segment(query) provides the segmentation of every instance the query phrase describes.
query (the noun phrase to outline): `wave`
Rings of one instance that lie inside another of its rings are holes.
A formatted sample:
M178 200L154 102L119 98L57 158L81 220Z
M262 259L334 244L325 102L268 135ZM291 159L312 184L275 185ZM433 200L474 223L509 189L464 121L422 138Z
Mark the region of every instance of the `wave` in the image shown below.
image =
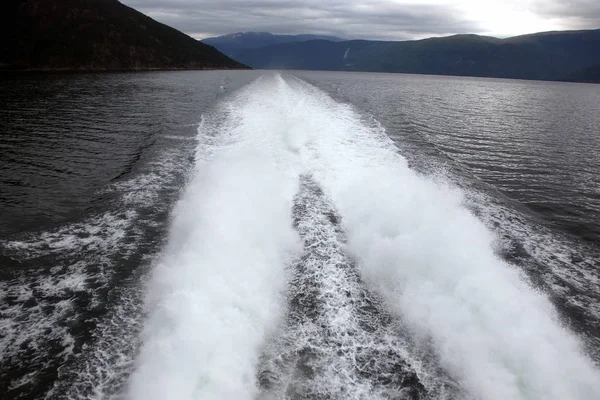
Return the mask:
M169 244L152 277L147 304L150 315L142 337L144 344L138 359L138 367L131 379L128 395L133 399L250 398L256 391L254 373L264 338L273 330L282 314L282 295L285 288L285 264L299 247L299 239L293 228L289 210L298 184L276 142L278 138L271 134L278 131L265 126L261 103L249 98L262 90L260 82L243 89L231 102L221 105L228 111L228 119L219 115L207 116L199 128L201 143L198 150L196 170L174 212Z
M293 328L298 276L298 264L310 262L316 279L331 293L344 288L341 281L371 293L382 314L396 321L374 334L397 337L384 343L404 358L406 375L414 374L421 383L413 385L409 398L433 397L468 398L461 390L481 399L600 399L600 374L583 351L577 336L566 328L545 294L530 287L519 269L494 254L495 235L467 210L462 191L414 173L378 123L365 119L349 105L340 103L296 77L264 76L221 103L200 125L196 169L174 213L169 243L151 279L146 307L149 315L142 337L143 345L127 392L130 399L257 398L272 389L268 369L279 364L270 362L268 355L296 329L295 339L321 335L319 329L304 331ZM344 389L326 391L327 377L332 377L331 386L346 387L345 393L358 393L357 359L347 359L349 352L324 352L328 357L339 354L339 361L324 362L321 354L321 371L335 365L335 374L296 374L294 379L321 381L305 390L343 399ZM303 177L308 176L322 192L327 208L321 205L319 196L308 197L310 213L304 216L317 225L330 208L344 234L341 242L331 237L329 229L317 229L311 245L298 226L294 230L294 207ZM354 334L354 345L365 339L356 327L358 313L334 295L320 297L325 323ZM335 252L323 251L324 263L334 270L327 274L314 273L315 258L304 253L316 244L337 243ZM356 269L357 281L341 275L331 257L341 257ZM357 398L390 398L392 394L370 383ZM461 386L440 395L438 379ZM303 385L296 383L283 389L283 397L300 396L294 391ZM426 367L434 361L448 374ZM322 340L320 348L339 342ZM281 331L289 332L281 342ZM327 311L339 306L339 312Z

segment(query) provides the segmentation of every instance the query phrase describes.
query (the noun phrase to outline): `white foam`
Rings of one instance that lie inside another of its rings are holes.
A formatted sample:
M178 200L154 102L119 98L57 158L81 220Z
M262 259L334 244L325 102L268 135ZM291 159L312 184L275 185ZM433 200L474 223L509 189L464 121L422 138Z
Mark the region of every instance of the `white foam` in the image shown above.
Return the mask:
M104 289L109 286L117 269L115 257L127 258L138 253L144 227L159 224L154 219L159 211L171 206L161 190L176 190L171 187L177 175L181 174L184 156L181 151L169 150L159 155L147 165L148 172L138 174L131 179L115 182L102 194L115 194L115 203L110 211L91 215L83 220L59 226L54 230L28 233L0 243L0 251L18 261L27 261L28 267L21 270L9 270L13 278L0 283L0 312L3 317L0 321L0 359L8 365L14 363L38 370L11 381L11 388L34 387L45 368L52 366L48 361L49 354L53 354L62 375L67 373L71 381L65 383L60 375L55 385L64 391L70 385L77 389L85 380L86 388L93 386L92 380L101 386L104 375L116 375L115 369L122 381L129 371L123 372L119 360L113 364L115 350L106 357L102 354L104 343L90 350L99 343L88 342L82 347L76 346L72 330L72 322L78 318L80 313L105 304ZM97 331L115 336L102 338L105 342L123 341L130 336L124 333L134 329L131 322L109 332L102 325L101 320ZM144 210L152 209L150 217L142 215ZM83 310L80 303L87 304ZM55 387L49 395L51 399Z
M311 173L339 212L348 236L347 250L358 260L363 278L383 296L390 310L405 321L419 340L431 341L443 367L452 373L477 399L600 399L600 375L583 352L575 336L561 325L549 300L526 285L516 269L494 256L492 233L464 207L462 193L414 174L380 127L364 120L351 107L336 102L317 89L296 79L263 78L242 90L238 96L219 106L217 114L200 128L201 142L196 173L176 210L168 247L150 285L147 305L150 315L143 336L144 345L128 393L132 399L227 399L252 399L256 394L256 365L263 343L276 324L284 303L279 295L285 287L284 265L297 246L297 237L291 228L290 211L299 173Z
M344 250L345 234L337 227L338 216L329 201L309 177L303 177L301 187L294 204L294 219L298 230L304 241L304 251L295 268L288 292L290 307L287 323L280 336L270 343L264 354L259 375L262 383L262 399L304 398L351 399L369 399L416 398L427 394L428 398L443 399L470 398L463 393L458 394L454 383L433 363L427 363L419 352L426 349L419 349L399 332L404 329L381 308L380 300L369 293L361 282L354 264Z
M107 314L101 318L92 333L92 338L86 342L81 351L76 357L69 360L58 368L59 378L55 381L53 386L46 394L45 399L92 399L99 400L122 399L121 392L128 376L132 372L134 361L134 356L139 347L139 335L143 319L141 313L141 306L142 290L136 285L128 285L122 288L117 288L112 295L119 298L117 305L113 306Z
M272 101L261 93L261 89L274 84L263 79L242 90L232 102L221 104L229 116L223 125L222 118L206 118L199 130L201 145L198 150L196 171L174 213L168 248L154 272L148 291L147 309L150 315L142 336L143 346L127 394L131 399L227 399L250 399L256 393L256 364L266 336L276 325L285 300L280 296L285 287L285 266L291 254L298 250L298 238L291 223L291 205L298 183L279 136L285 133L286 126L277 118L270 118Z
M418 176L411 171L383 132L366 125L349 107L336 103L324 94L301 82L291 81L287 97L310 98L301 112L307 121L304 131L310 132L311 146L301 150L314 168L315 176L332 198L343 218L349 241L349 250L359 259L363 275L387 300L389 306L409 323L417 335L431 338L444 366L451 371L478 397L486 399L581 399L600 398L600 374L583 354L577 339L560 324L555 311L547 299L526 285L517 271L494 255L492 234L463 207L461 193Z

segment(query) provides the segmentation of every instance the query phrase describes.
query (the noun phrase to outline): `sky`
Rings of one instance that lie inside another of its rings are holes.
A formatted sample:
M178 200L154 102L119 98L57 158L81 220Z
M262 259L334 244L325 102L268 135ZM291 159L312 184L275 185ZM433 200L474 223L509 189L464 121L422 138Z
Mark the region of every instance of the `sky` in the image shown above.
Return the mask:
M120 0L125 4L159 21L199 39L231 33L251 31L263 31L279 34L295 34L304 33L333 35L349 39L405 40L465 33L471 33L501 37L553 30L600 29L600 0L423 0L374 0L370 1L344 0Z

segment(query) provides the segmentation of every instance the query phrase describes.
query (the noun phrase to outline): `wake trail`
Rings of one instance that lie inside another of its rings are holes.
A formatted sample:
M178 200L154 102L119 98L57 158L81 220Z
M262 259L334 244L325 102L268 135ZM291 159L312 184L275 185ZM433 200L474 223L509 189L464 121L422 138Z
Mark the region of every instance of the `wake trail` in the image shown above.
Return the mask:
M262 135L260 116L264 115L264 105L251 96L262 87L256 84L250 86L228 102L223 103L219 112L206 116L199 129L199 143L195 172L175 209L168 245L156 266L147 291L146 309L149 315L142 336L143 346L136 362L137 367L130 380L126 398L135 399L251 399L257 391L255 372L261 347L281 316L282 308L281 295L285 287L284 266L300 246L297 235L292 226L290 211L294 195L297 191L297 177L289 173L287 163L272 135Z
M306 110L307 114L318 113L323 128L312 131L313 139L320 141L317 151L309 151L309 157L315 179L334 203L342 218L348 237L348 250L357 259L361 275L374 291L383 297L389 310L410 326L415 337L431 340L441 366L460 380L462 385L476 397L487 399L587 399L600 397L599 372L585 355L577 338L562 325L556 311L545 296L529 287L516 269L496 256L493 249L494 235L463 206L462 193L413 173L383 130L361 119L351 107L336 102L318 90L299 80L290 80L290 95L311 96L319 109Z
M463 206L462 193L411 171L381 126L300 79L275 75L263 77L220 102L200 126L196 170L174 212L169 244L154 269L146 303L148 318L142 336L143 345L126 395L133 399L378 398L583 399L600 398L600 375L544 295L530 288L516 269L494 255L494 235Z
M434 389L429 381L430 394L419 378L426 378L426 366L411 357L407 340L397 333L402 327L382 310L380 302L366 290L358 274L355 262L345 253L345 234L342 229L340 217L311 177L305 174L300 180L300 190L295 200L293 210L294 224L304 243L304 250L292 269L288 292L289 312L282 335L268 345L259 370L259 377L264 399L323 399L373 399L384 398L407 399L439 398L450 389L441 384Z

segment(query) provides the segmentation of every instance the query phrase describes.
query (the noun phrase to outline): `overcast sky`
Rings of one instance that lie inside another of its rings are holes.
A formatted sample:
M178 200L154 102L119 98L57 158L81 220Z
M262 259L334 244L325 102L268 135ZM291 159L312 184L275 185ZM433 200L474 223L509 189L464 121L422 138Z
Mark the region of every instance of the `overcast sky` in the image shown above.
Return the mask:
M600 0L397 0L303 0L120 0L126 4L161 22L176 28L198 39L230 33L250 31L266 31L279 34L313 33L334 35L347 38L403 40L462 33L474 33L503 37L549 30L584 29L600 28Z

